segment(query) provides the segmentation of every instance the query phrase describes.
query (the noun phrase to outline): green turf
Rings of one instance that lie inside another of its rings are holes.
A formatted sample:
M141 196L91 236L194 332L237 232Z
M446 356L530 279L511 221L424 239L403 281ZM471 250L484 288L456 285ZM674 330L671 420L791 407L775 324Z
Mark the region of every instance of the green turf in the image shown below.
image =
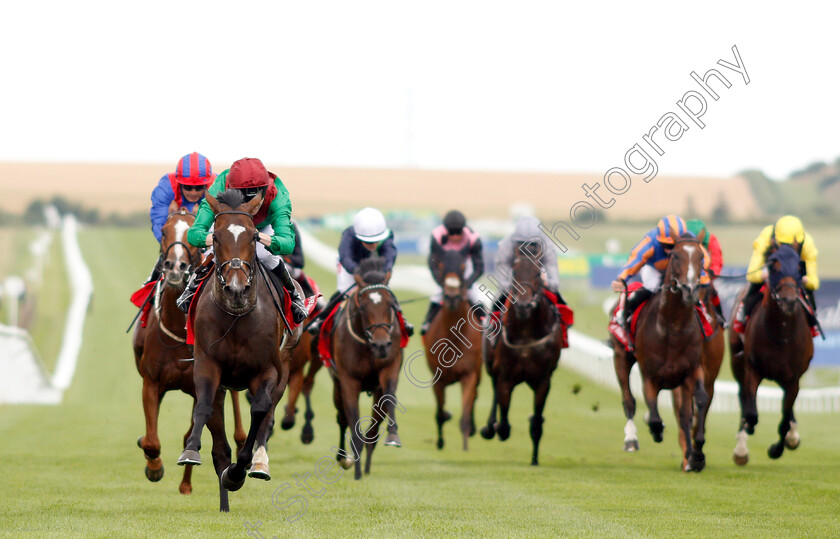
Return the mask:
M209 435L204 434L204 465L194 471L194 494L182 497L177 489L181 471L175 464L189 419L189 398L171 393L164 400L160 424L166 475L160 483L148 483L143 474L144 458L134 442L144 431L140 391L141 383L124 329L135 312L127 298L147 274L157 249L147 230L92 229L81 232L82 250L94 276L95 296L85 326L85 339L76 375L61 407L0 406L0 460L4 474L0 495L0 532L7 536L152 537L246 537L245 523L262 522L262 536L576 536L835 536L840 508L840 470L835 464L840 435L834 416L803 414L798 418L803 439L801 448L771 462L765 448L774 441L779 412L765 412L750 443L752 463L739 469L730 461L737 421L735 413L710 416L707 449L708 468L700 474L681 473L673 414L663 411L667 427L664 444L654 444L641 426L642 403L639 414L641 452L629 455L621 450L624 420L618 394L562 369L555 373L547 407L540 467L531 467L527 419L531 412L532 393L522 385L514 394L511 415L513 430L510 441L472 439L470 452L462 452L457 432L458 390L452 387L448 394L455 420L446 425L447 447L436 450L432 390L415 388L402 376L397 394L407 412L398 416L403 448L378 447L370 476L355 482L349 472L332 485L308 478L318 497L306 495L294 476L312 473L319 458L329 454L338 437L328 375L320 373L315 390L315 442L308 447L299 443L299 422L293 431L278 431L270 446L272 482L248 481L242 490L231 494L231 514L217 513L217 488L209 451ZM287 521L297 507L280 510L271 503L274 492L279 506L293 495L305 496L308 510L298 521ZM485 377L479 392L476 421L484 423L491 393ZM426 306L418 302L405 307L408 318L419 324ZM313 268L312 272L330 293L335 279ZM420 339L414 338L407 352L416 350Z

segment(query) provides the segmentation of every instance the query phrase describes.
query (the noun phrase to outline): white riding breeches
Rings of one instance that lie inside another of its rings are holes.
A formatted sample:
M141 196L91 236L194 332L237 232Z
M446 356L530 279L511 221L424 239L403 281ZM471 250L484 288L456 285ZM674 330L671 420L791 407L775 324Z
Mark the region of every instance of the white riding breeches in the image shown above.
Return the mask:
M662 273L652 265L646 264L640 270L639 274L644 288L653 292L657 290L662 281Z
M271 254L267 249L265 245L260 242L256 242L256 254L258 259L270 270L275 269L279 264L281 260L281 256ZM273 236L273 228L270 224L258 229L258 232L264 233L270 236ZM214 252L211 246L205 253L205 257ZM208 232L211 233L214 231L214 226L211 226Z

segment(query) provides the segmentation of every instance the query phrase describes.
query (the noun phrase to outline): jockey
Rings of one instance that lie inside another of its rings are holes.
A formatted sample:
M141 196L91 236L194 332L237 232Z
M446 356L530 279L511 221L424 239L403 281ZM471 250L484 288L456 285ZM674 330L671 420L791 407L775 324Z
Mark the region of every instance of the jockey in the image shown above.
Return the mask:
M819 278L817 274L817 259L818 251L810 234L806 233L800 219L791 215L786 215L778 219L776 223L765 227L753 243L753 253L748 267L747 276L750 286L738 308L733 326L736 332L743 333L747 317L761 297L760 290L767 277L767 271L765 267L767 257L781 244L791 245L800 255L800 266L804 265L802 282L812 309L816 312L814 293L819 287Z
M552 243L543 234L539 227L540 221L535 217L522 217L517 220L514 232L503 239L499 242L495 258L495 264L501 271L496 272L498 275L502 293L495 303L494 311L501 310L500 306L504 305L511 282L513 263L517 249L521 244L531 242L540 242L542 254L540 262L544 286L558 297L559 304L566 304L559 291L559 279L557 259L557 254Z
M708 231L703 221L699 219L693 219L686 222L687 229L697 237L704 233L702 244L708 253L709 257L709 266L705 268L709 274L712 282L720 275L723 265L723 257L721 247L718 238L713 234ZM725 318L723 315L720 299L715 288L712 287L711 303L714 307L717 315L722 326L725 325Z
M660 220L655 228L648 232L637 244L633 249L627 262L615 280L611 283L611 287L614 292L623 292L626 288L626 281L635 274L639 273L643 286L630 294L627 298L624 310L618 309L614 322L621 327L626 327L632 313L645 301L651 297L660 285L671 252L675 244L675 239L689 232L683 219L675 215L668 215ZM710 284L710 279L705 270L709 265L709 255L704 249L704 262L700 280L701 286Z
M393 232L388 228L384 217L380 211L374 208L366 207L355 216L352 225L343 231L338 250L337 289L323 310L315 316L307 329L312 335L317 335L323 321L356 284L354 274L362 260L375 256L383 257L385 263L384 272L391 273L397 257L397 252ZM405 321L406 331L410 337L413 333L413 325ZM398 303L395 308L401 313Z
M438 285L438 290L431 298L430 306L421 330L421 335L426 333L432 320L440 310L443 297L443 283L438 280L437 266L446 250L451 250L455 251L466 250L469 256L466 261L464 273L464 285L468 291L468 300L472 306L480 304L480 294L475 283L484 271L483 251L480 237L466 223L466 219L460 211L452 210L446 214L441 225L435 228L432 232L428 264L432 274Z
M160 244L161 238L161 230L171 211L169 206L186 207L188 211L194 213L198 206L204 198L205 188L217 178L213 172L209 160L201 154L194 152L182 157L176 166L175 172L166 174L161 178L151 194L151 207L150 211L151 229L156 239ZM159 259L146 282L157 280L160 276Z
M253 220L258 232L259 239L256 245L257 257L280 281L289 293L292 301L292 312L295 323L300 323L307 317L307 311L281 258L294 252L295 238L291 220L291 204L289 194L281 180L273 173L267 171L259 159L245 158L234 162L230 169L223 171L209 189L209 193L215 196L226 189L236 189L242 192L246 202L257 196L262 197L263 201ZM212 247L213 239L212 226L214 222L214 213L205 200L200 206L195 222L187 234L188 243L201 248ZM208 265L203 264L190 279L186 289L177 302L183 310L189 309L189 303L200 281L209 269Z

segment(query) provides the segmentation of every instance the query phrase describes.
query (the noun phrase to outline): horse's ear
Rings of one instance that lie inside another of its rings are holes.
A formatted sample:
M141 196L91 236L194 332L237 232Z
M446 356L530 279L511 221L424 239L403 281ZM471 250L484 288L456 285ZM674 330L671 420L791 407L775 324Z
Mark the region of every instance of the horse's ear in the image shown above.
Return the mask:
M366 284L360 274L356 273L354 275L354 279L356 283L359 288L363 288L367 285Z
M253 216L258 212L261 206L264 199L262 195L257 195L249 202L245 206L245 211Z
M179 207L176 201L173 200L169 205L168 209L168 213L174 213L178 211Z
M205 195L205 199L209 205L215 215L217 213L220 211L220 204L208 191Z
M697 239L701 244L705 242L704 241L706 237L706 233L707 233L706 229L702 229L697 235Z
M384 278L384 283L382 284L388 284L390 280L392 273L390 270L389 272L387 272Z
M669 228L669 235L672 240L673 240L675 244L679 239L679 235L676 229L672 226L670 227Z

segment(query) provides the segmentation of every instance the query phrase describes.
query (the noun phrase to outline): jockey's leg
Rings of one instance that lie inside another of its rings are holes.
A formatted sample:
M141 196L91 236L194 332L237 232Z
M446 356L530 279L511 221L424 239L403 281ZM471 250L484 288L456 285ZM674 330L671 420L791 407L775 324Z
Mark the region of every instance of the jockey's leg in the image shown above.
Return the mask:
M734 330L740 333L743 333L747 317L761 298L760 291L763 283L751 283L743 299L738 308L733 326Z
M307 312L302 299L295 288L294 281L288 271L285 264L280 256L271 254L262 243L257 242L256 247L256 253L257 257L279 280L290 296L292 304L291 307L293 319L295 324L301 323L307 316ZM272 237L273 229L270 224L258 230Z
M212 251L209 251L206 255L199 266L192 273L183 292L176 301L178 308L186 314L189 310L190 304L201 281L205 278L213 264L214 258Z
M428 330L432 320L440 311L442 307L442 289L438 285L438 291L431 296L428 310L420 331L420 335L425 335Z
M144 286L149 283L156 281L160 278L162 274L161 269L163 258L161 254L156 262L149 276L143 284Z

